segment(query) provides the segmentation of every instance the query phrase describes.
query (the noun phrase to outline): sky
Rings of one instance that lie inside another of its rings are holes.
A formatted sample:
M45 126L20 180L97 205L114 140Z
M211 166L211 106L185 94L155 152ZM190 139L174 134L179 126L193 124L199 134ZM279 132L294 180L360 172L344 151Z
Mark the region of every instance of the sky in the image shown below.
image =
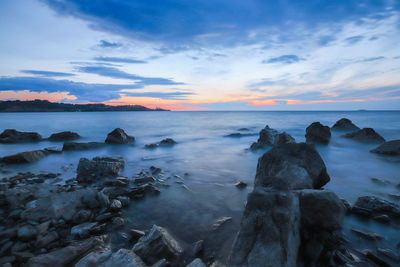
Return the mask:
M152 108L159 107L175 110L356 110L360 109L383 110L400 110L400 0L212 0L0 0L0 99L18 99L23 100L40 99L68 103L102 103L114 105L137 104Z

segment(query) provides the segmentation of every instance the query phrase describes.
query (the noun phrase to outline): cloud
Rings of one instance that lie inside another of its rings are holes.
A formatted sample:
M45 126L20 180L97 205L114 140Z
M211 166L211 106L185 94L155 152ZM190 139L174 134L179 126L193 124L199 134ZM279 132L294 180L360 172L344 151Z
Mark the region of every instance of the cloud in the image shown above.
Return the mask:
M281 63L285 64L289 64L296 63L305 59L299 58L299 57L295 55L282 55L282 56L271 58L267 60L263 60L262 63L263 64Z
M102 57L97 57L93 58L93 60L98 61L106 62L123 63L141 64L147 63L147 61L134 59L130 58L112 57L104 57L100 56Z
M186 92L177 91L173 92L135 92L123 93L124 95L134 97L146 97L157 98L173 100L186 100L188 96L195 95L195 93L191 92Z
M22 73L36 75L34 76L49 77L68 77L75 76L75 74L62 72L47 71L33 70L21 70L20 72Z
M122 47L122 44L120 43L110 42L103 40L102 39L98 45L99 47L106 48L117 48Z
M323 35L325 36L320 36L317 40L318 45L322 46L326 46L331 43L336 39L335 36L331 35Z
M364 38L364 36L360 35L356 35L358 36L352 36L345 39L345 42L349 45L353 45L363 40Z
M381 60L386 58L383 56L379 56L377 57L372 57L364 59L363 62L368 62Z
M145 77L125 72L113 67L97 66L80 66L75 69L80 72L85 73L96 74L101 76L113 78L118 79L126 79L131 80L136 82L135 84L139 85L143 87L147 85L180 85L184 83L176 82L168 78L150 77Z

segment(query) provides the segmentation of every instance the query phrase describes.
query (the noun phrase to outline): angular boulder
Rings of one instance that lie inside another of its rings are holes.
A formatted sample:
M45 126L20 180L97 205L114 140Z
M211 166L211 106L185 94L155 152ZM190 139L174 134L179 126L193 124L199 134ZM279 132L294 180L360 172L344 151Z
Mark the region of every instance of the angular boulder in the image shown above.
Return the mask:
M278 131L269 127L267 124L266 127L260 131L259 136L258 143L266 145L272 145L274 144L275 136L276 135L278 134Z
M14 129L5 129L0 135L0 143L11 143L30 142L34 142L41 141L43 137L39 134L35 132L21 132Z
M78 134L74 132L68 131L62 131L64 132L55 133L51 135L48 139L48 140L53 141L64 141L75 140L80 138L82 137Z
M384 143L378 147L370 151L370 152L379 154L390 155L400 155L400 140L393 140Z
M77 178L78 182L83 183L91 183L95 181L100 178L111 177L117 177L123 169L125 165L125 161L123 157L96 157L91 160L85 158L81 158L78 165L77 172Z
M295 139L289 134L285 132L278 134L275 137L274 141L274 145L284 144L289 143L295 143Z
M400 207L398 204L390 202L380 198L372 196L362 196L364 197L359 197L353 207L353 210L363 210L367 212L366 215L369 214L370 216L385 215L398 218L400 217Z
M294 193L288 191L284 192L272 191L267 192L251 193L249 196L242 219L240 230L234 242L228 261L228 266L274 266L291 267L296 266L297 260L297 256L300 243L300 235L299 231L300 223L300 213L298 199Z
M361 129L357 126L350 120L346 118L343 118L339 120L331 127L331 130L336 131L357 131Z
M112 144L126 144L133 143L135 140L136 139L132 136L127 135L124 130L120 128L117 128L115 129L107 135L107 139L106 137L105 143Z
M305 143L289 143L275 146L261 157L258 162L255 180L255 187L261 186L275 188L280 184L283 188L290 189L319 189L331 180L327 172L325 164L317 151L312 146Z
M105 145L104 143L96 142L65 142L62 149L63 151L82 150L96 149L99 148L104 147Z
M1 158L1 161L8 164L12 164L31 163L37 161L43 158L49 154L47 151L43 150L35 150L33 151L28 151L19 153Z
M311 143L328 144L330 140L331 136L330 128L327 126L322 125L320 122L314 122L306 128L306 135L305 135L307 143Z
M373 129L371 128L363 128L361 130L343 135L343 137L351 139L362 142L369 143L382 143L386 140Z
M176 261L179 257L182 254L183 250L177 241L163 228L153 224L153 226L149 233L139 239L132 249L140 258L148 264L153 264L162 259L166 259L172 262Z

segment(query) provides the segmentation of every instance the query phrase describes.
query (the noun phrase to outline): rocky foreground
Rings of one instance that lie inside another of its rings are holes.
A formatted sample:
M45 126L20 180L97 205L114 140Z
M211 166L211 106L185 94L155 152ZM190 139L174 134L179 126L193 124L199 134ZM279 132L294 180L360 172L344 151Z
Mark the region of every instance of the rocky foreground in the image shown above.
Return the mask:
M216 261L205 252L205 243L201 240L188 247L182 244L162 225L154 225L149 229L135 229L126 224L124 209L148 196L156 196L169 186L162 174L162 170L153 166L131 178L120 176L126 161L121 157L96 157L92 159L81 158L76 171L76 177L66 181L64 185L50 183L60 174L45 174L23 173L3 179L0 184L0 264L7 266L186 266L194 267L215 266L398 266L400 258L397 248L381 247L360 251L357 243L348 239L342 228L345 216L352 215L380 223L386 227L400 228L400 208L397 204L372 196L360 197L352 207L333 192L322 188L331 180L325 165L313 144L317 143L327 145L331 136L330 130L350 132L343 136L363 142L384 143L370 152L388 155L398 155L398 141L386 142L374 131L367 128L361 130L347 119L342 119L331 128L315 122L306 129L306 143L297 143L289 134L266 127L261 131L258 141L251 145L251 150L272 148L259 158L253 191L249 195L243 214L241 225L234 242L228 259L224 262ZM118 128L108 135L104 143L86 143L66 142L63 149L88 149L109 144L130 145L136 140ZM1 158L4 164L11 164L31 162L30 157L39 156L35 160L50 153L63 153L49 149ZM15 142L38 141L42 139L40 135L9 130L0 136L2 142ZM357 229L351 229L362 240L374 242L383 237ZM64 132L52 136L57 140L74 140L80 137L76 133ZM231 220L228 216L215 221L211 231L218 231ZM166 139L158 143L150 144L145 148L153 149L162 146L170 146L176 143L173 139ZM239 188L247 187L245 183L239 182L235 185ZM184 180L178 176L173 179ZM219 238L213 238L218 244ZM376 183L385 182L377 179Z

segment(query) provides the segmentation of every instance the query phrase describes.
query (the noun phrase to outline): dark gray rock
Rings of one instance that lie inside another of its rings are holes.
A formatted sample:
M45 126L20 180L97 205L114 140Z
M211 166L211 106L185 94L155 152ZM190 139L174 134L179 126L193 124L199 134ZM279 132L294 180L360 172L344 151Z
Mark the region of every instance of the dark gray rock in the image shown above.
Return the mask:
M143 177L135 178L134 183L137 184L153 183L157 181L156 180L153 176L147 176Z
M279 134L278 133L277 130L271 128L267 125L262 129L259 134L259 138L257 142L257 143L266 145L271 146L274 144L275 139L275 135Z
M234 242L228 261L228 266L285 266L289 267L296 266L298 252L300 241L299 226L300 228L300 213L298 199L294 193L270 191L271 192L250 193L242 219L240 230Z
M352 121L346 118L343 118L339 120L331 127L331 130L336 131L356 131L360 130L360 128L356 126L356 125L352 123Z
M74 215L72 219L72 222L76 224L79 224L85 222L89 220L91 216L91 212L92 211L83 209L84 210L80 210L76 213Z
M80 260L74 267L92 267L96 266L103 267L109 267L113 266L118 267L146 267L147 265L135 254L130 250L121 248L117 251L113 253L109 250L102 252L92 252Z
M295 143L295 139L289 134L285 132L278 134L275 137L274 141L274 145L284 144L289 143Z
M53 231L48 233L47 233L44 235L39 236L38 235L37 240L35 243L35 247L37 248L41 248L45 247L51 243L59 239L59 236L57 232Z
M212 228L214 231L218 231L222 226L230 222L232 222L232 217L221 217L216 220L212 226Z
M326 167L318 152L310 145L303 143L289 143L275 146L271 150L267 152L259 159L257 169L255 180L255 187L259 186L275 188L280 185L284 188L291 189L319 189L331 180L326 170Z
M94 228L98 226L98 223L96 222L87 222L75 226L71 228L71 235L76 238L85 238L89 237Z
M1 161L8 164L18 164L31 163L39 160L43 158L49 154L46 151L42 150L36 150L32 151L29 151L23 152L8 156L2 157Z
M242 181L238 181L235 185L237 188L242 189L246 187L247 187L247 183L246 183Z
M258 150L262 150L267 148L268 147L267 145L256 142L253 142L251 146L250 145L250 150L254 150L252 151Z
M115 199L111 201L110 208L113 211L117 211L121 209L122 209L122 204L119 200Z
M159 145L162 146L171 146L177 144L177 142L171 138L165 138L167 139L162 139L164 140L160 141Z
M98 200L101 207L104 208L108 208L110 205L110 201L108 196L102 192L98 192L97 195L97 200Z
M179 257L183 251L183 250L176 240L163 228L156 225L153 226L149 233L144 236L136 243L132 249L135 253L141 257L147 264L153 264L162 259L166 259L172 262L176 261Z
M41 141L43 137L39 134L35 132L20 132L14 129L5 129L0 135L0 143L11 143L30 142L34 142Z
M37 234L37 232L36 228L30 225L26 225L24 226L19 228L17 233L18 237L19 240L24 241L29 241L35 238Z
M106 137L105 143L112 144L126 144L133 143L135 140L136 139L132 136L127 135L124 130L120 128L117 128L115 129L107 135L107 139Z
M96 157L91 160L85 158L81 158L78 165L77 172L77 181L81 183L91 183L95 182L98 178L113 177L117 177L123 169L125 165L125 160L121 157Z
M64 132L55 133L51 135L48 139L48 140L53 141L64 141L75 140L80 138L82 137L78 134L74 132L68 131L62 131Z
M370 216L383 215L387 215L391 217L396 217L396 218L400 217L400 206L394 203L372 196L362 196L364 197L359 197L353 207L353 209L355 208L367 210L370 214Z
M400 140L393 140L384 143L378 147L370 151L373 153L388 155L400 155Z
M369 128L363 128L361 130L343 135L343 137L351 139L362 142L369 143L381 143L385 142L385 139L380 135L373 130L375 129Z
M95 149L100 148L105 146L105 143L95 142L65 142L63 146L63 151L85 150Z
M252 136L256 134L248 133L232 133L230 134L224 136L226 137L228 137L239 138L241 137Z
M330 140L331 136L330 128L327 126L322 125L320 122L314 122L306 128L306 135L305 135L307 143L311 143L328 144Z
M207 267L200 258L197 258L195 259L190 263L185 267Z

